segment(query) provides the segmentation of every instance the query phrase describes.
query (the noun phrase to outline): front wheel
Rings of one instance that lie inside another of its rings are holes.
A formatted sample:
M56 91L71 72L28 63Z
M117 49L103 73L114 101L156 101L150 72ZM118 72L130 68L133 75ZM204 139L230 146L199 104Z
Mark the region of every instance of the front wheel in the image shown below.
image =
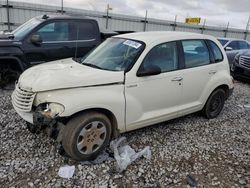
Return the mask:
M222 110L225 102L226 95L224 90L222 89L217 89L211 94L206 103L203 109L203 113L206 118L210 119L214 118L218 116Z
M111 124L109 119L103 114L96 112L90 112L88 113L81 114L71 119L67 124L63 131L63 135L62 144L67 154L68 154L74 159L80 161L91 160L95 159L102 150L106 147L110 140L111 136Z

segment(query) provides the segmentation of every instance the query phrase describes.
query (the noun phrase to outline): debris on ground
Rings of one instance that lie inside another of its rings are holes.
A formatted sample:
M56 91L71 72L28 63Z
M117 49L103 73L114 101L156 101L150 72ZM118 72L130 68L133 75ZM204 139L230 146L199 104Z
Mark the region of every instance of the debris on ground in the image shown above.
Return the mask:
M59 170L58 175L63 178L72 178L74 174L75 170L75 166L72 166L66 165L59 168Z
M11 102L11 97L12 91L8 90L0 90L0 177L0 188L13 187L17 188L37 187L35 188L96 187L168 187L174 188L185 187L191 187L187 182L187 175L190 174L197 181L198 187L250 187L250 115L244 110L243 105L250 96L250 85L236 81L233 94L226 102L221 114L216 118L209 120L198 114L193 114L180 118L122 134L127 138L128 143L135 151L139 151L149 145L152 153L151 161L142 158L135 161L122 173L117 173L116 169L117 165L115 160L107 160L100 164L83 165L79 162L67 160L56 152L55 141L42 132L39 134L32 134L27 130L25 121L19 116L13 108ZM59 178L58 171L61 166L67 165L75 165L75 172L72 178ZM114 153L108 150L106 151L112 159ZM237 107L241 104L241 108Z
M198 187L198 183L197 182L191 175L187 175L187 178L186 179L188 184L193 188L197 188Z
M126 137L121 137L111 142L110 145L111 148L114 152L114 156L116 160L117 164L118 171L121 172L125 170L126 170L127 166L129 165L137 159L143 156L144 157L149 160L151 159L151 151L149 146L147 146L142 150L136 153L136 151L128 145L126 143Z
M87 165L100 164L105 162L106 161L113 161L114 159L114 158L110 156L110 154L106 151L104 151L99 155L98 156L95 160L91 161L82 161L81 164L83 165Z

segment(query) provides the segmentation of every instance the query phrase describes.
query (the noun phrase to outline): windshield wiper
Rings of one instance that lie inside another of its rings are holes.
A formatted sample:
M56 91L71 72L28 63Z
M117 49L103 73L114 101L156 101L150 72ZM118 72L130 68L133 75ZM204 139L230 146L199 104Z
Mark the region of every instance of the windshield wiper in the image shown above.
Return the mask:
M96 65L88 63L82 62L81 64L95 68L104 70L104 69Z

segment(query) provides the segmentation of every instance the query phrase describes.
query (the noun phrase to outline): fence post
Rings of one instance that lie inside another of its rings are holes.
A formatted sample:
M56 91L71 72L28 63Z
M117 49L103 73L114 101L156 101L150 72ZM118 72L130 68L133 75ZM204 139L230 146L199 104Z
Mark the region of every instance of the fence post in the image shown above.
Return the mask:
M144 31L146 31L147 18L147 12L148 14L147 10L146 10L144 22Z
M109 13L109 10L113 10L112 9L109 5L110 4L107 4L107 8L106 17L106 29L108 29Z
M246 40L247 39L248 31L250 23L250 15L246 26L245 36L244 39Z
M228 21L227 27L225 31L224 37L226 38L227 36L229 26L229 22Z
M201 34L203 34L205 29L206 19L204 19L204 22L202 27Z
M177 15L175 15L175 19L173 29L174 32L176 30L177 22Z
M10 32L10 20L9 7L9 0L7 0L6 5L7 19L8 32L9 30Z
M64 9L63 11L64 7L63 4L63 0L61 0L61 14L65 13L64 12Z

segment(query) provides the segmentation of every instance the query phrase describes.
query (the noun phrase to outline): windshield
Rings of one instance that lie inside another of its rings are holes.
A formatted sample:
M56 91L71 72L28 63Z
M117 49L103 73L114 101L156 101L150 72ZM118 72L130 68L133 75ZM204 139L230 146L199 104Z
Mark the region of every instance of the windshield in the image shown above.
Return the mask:
M100 45L92 52L87 56L83 58L82 58L81 62L82 64L97 68L114 71L125 71L131 68L143 50L145 45L141 42L132 40L117 38L109 38Z
M34 18L26 22L14 30L12 33L13 34L15 38L20 40L21 39L39 24L43 21L37 18Z
M222 39L218 39L219 41L222 45L223 47L228 41L229 40Z

